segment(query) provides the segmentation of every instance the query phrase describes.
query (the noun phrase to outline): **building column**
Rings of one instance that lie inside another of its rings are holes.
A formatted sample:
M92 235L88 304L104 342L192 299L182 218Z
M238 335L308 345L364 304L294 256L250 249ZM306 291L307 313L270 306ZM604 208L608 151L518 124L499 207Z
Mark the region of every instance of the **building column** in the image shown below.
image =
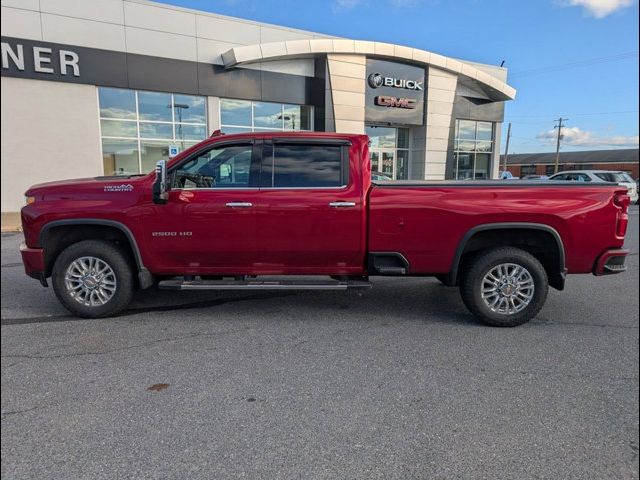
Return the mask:
M450 133L451 120L457 84L457 75L429 66L426 96L426 120L425 124L426 136L426 144L424 160L424 180L445 180L448 144Z
M220 97L209 96L207 99L207 116L208 130L207 135L209 136L216 130L221 129L220 120Z
M327 54L328 82L329 89L326 93L326 125L327 131L335 130L336 132L361 134L365 134L365 88L366 66L366 56L362 55L334 54Z
M503 122L495 122L493 144L494 145L492 157L492 163L490 173L490 178L494 179L498 179L499 172L502 168L500 161L501 153L500 155L501 147L501 133Z

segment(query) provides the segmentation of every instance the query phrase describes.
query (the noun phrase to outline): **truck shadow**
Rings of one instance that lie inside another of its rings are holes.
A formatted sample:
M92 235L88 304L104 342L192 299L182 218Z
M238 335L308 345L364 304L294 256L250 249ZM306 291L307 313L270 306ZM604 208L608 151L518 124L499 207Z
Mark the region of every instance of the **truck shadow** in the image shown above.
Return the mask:
M156 289L142 293L137 297L133 307L123 312L120 317L152 312L166 312L182 310L200 310L232 303L245 314L257 313L262 318L273 321L278 318L289 319L294 317L307 318L319 318L338 317L338 321L349 317L406 320L406 319L436 322L475 323L474 317L469 314L462 302L457 288L445 287L433 278L387 278L373 279L373 288L366 290L334 291L295 291L249 292L245 291L175 292ZM166 304L174 301L180 303Z
M428 323L444 323L471 324L478 323L474 317L468 313L461 301L457 288L445 287L434 279L426 278L381 278L373 280L373 289L342 292L328 291L290 291L254 292L240 291L176 292L153 288L136 294L131 306L112 318L117 319L130 318L134 322L136 316L157 313L186 312L202 313L210 310L214 320L214 314L225 314L229 311L226 307L224 313L218 309L229 305L246 315L269 322L288 321L295 317L311 321L333 319L337 322L344 321L370 321L375 320L383 322L420 321ZM2 325L88 320L70 314L24 318L2 318ZM190 319L180 316L175 321L185 321Z

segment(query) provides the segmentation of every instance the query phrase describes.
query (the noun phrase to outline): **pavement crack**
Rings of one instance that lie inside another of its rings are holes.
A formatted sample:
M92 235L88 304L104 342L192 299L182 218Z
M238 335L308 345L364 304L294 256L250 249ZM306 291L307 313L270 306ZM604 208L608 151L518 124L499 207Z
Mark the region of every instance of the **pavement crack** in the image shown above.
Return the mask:
M604 328L615 329L638 330L640 326L624 325L615 325L607 324L591 323L575 322L557 321L544 318L537 318L539 319L529 322L533 325L565 325L578 326L589 327Z
M108 318L116 319L145 313L162 312L169 312L174 311L213 307L229 303L256 300L263 300L284 297L294 295L293 293L285 293L275 294L259 294L235 298L221 298L174 305L165 305L145 307L130 308ZM77 317L69 314L61 315L41 316L21 318L1 318L1 325L21 325L25 324L54 322L92 320L85 318Z
M22 414L39 409L40 408L42 408L40 406L36 406L31 408L21 410L9 411L2 411L1 414L4 417L9 416Z
M177 341L199 337L209 337L233 334L253 329L253 327L246 327L241 329L217 332L201 332L178 336L159 339L152 341L109 350L67 353L52 355L37 354L29 355L25 354L5 355L0 356L0 358L6 358L35 360L46 359L69 358L88 356L106 355L119 352L138 349L147 347L162 343ZM21 362L15 362L12 366Z

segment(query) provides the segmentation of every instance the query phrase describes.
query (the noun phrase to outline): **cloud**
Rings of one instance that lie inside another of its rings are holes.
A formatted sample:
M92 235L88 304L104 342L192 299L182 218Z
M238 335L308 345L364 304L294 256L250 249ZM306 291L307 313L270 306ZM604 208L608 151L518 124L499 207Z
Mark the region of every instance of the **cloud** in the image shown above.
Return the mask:
M562 145L588 147L602 147L606 146L625 147L638 147L639 143L639 135L631 136L616 135L612 136L599 136L593 132L586 131L582 130L578 127L564 127L563 132ZM539 133L535 138L549 144L555 144L557 137L557 130L553 129L548 131Z
M634 2L634 0L561 0L561 5L575 7L583 7L588 13L596 18L603 18L616 11L631 6Z
M333 0L331 7L333 13L337 13L354 10L357 7L362 7L369 6L370 4L369 0ZM411 9L419 6L427 0L386 0L386 4L395 9ZM436 6L442 0L428 0L427 4L430 6Z
M363 0L334 0L332 3L331 8L334 13L351 10L360 5L364 3Z
M420 0L389 0L389 4L390 3L392 7L401 9L402 8L409 8L417 6L422 1Z

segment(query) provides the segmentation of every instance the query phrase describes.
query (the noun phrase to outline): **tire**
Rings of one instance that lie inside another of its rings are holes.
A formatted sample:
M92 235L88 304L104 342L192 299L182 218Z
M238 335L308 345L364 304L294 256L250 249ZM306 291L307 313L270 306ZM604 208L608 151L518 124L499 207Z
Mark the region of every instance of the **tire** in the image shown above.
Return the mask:
M71 245L61 252L54 263L52 274L52 282L54 291L59 301L74 315L85 318L97 318L110 316L115 314L127 306L133 297L134 287L134 278L129 257L121 248L110 242L98 240L86 240ZM92 270L96 275L91 275Z
M545 269L534 256L518 248L505 247L487 251L474 257L463 273L460 288L461 297L468 310L487 325L502 327L512 327L524 324L536 316L544 305L548 292L548 279Z

